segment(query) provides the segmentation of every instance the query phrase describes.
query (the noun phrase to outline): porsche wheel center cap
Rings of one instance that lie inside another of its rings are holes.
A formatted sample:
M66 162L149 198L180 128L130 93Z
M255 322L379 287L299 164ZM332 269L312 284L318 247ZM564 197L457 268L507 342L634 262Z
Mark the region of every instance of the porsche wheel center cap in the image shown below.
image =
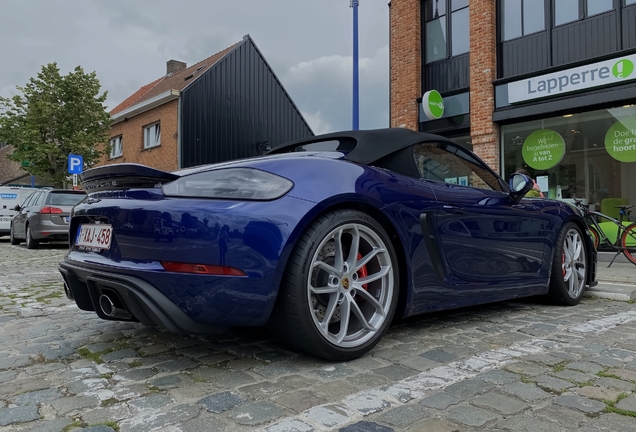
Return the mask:
M349 279L345 277L346 278L343 278L341 282L342 286L345 290L349 288Z

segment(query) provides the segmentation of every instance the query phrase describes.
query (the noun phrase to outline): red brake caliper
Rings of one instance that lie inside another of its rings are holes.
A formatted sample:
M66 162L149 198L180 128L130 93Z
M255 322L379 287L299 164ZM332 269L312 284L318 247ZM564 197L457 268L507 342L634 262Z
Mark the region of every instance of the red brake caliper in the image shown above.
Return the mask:
M368 276L368 272L365 264L357 273L358 277L359 278L363 278L367 276ZM368 290L368 284L363 284L362 286L365 291ZM362 257L363 256L359 253L358 252L357 260L360 260Z

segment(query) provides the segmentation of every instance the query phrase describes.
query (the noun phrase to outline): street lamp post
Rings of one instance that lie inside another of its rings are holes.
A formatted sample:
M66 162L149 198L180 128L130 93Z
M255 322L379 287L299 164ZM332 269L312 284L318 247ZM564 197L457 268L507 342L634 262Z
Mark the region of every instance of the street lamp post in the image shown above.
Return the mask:
M353 8L353 91L352 124L352 130L359 130L359 75L358 30L358 6L359 0L350 0L350 7Z

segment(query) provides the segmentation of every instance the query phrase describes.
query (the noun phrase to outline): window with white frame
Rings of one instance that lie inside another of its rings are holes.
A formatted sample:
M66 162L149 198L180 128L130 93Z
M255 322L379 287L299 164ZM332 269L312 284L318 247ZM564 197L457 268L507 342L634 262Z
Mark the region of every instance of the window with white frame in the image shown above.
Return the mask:
M154 147L159 146L161 142L160 139L161 138L160 133L160 123L156 123L151 125L144 127L144 148L150 148Z
M122 136L120 135L121 136L114 137L110 139L110 158L114 158L122 156L123 152L122 141Z

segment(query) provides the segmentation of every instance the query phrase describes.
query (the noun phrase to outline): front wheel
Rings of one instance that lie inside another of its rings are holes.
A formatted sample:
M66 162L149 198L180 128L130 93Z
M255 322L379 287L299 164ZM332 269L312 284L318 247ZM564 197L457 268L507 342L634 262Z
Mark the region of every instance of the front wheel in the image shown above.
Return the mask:
M388 328L395 312L398 298L398 272L396 255L388 235L376 221L366 214L351 210L338 210L322 216L311 225L300 238L288 261L275 308L269 323L270 331L280 339L301 350L330 361L345 361L359 357L369 351L377 344Z
M580 228L574 222L568 222L563 228L557 239L554 256L548 296L557 303L570 306L578 304L583 296L586 284L588 267L587 266L587 248L586 243Z
M636 223L635 223L628 226L623 233L621 240L621 245L623 249L623 252L627 259L634 264L636 264Z

